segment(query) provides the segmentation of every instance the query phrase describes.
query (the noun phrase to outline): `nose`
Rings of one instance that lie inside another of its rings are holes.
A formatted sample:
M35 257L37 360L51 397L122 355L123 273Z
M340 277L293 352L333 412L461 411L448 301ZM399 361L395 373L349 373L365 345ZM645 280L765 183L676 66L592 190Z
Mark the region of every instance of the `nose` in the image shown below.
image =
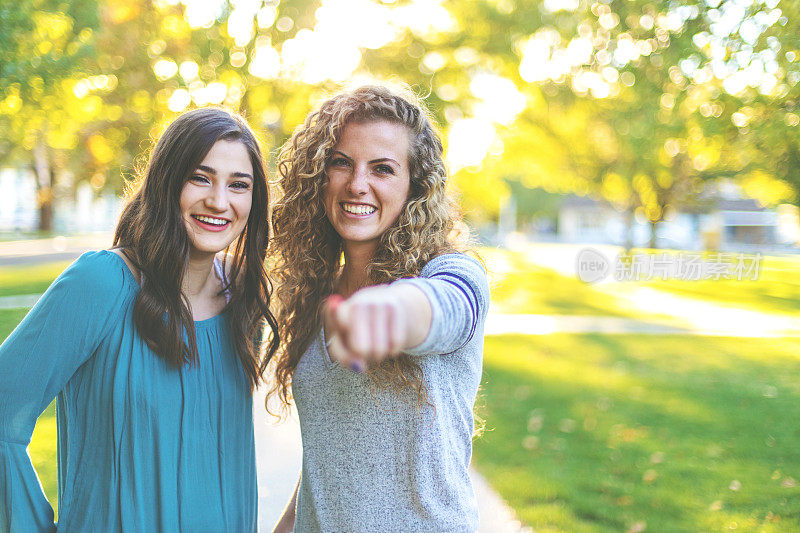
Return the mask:
M226 211L228 203L227 196L227 189L223 186L212 186L209 191L204 203L209 208L218 211Z
M369 189L368 176L368 169L358 166L360 167L355 168L347 184L347 192L355 196L361 196L366 195Z

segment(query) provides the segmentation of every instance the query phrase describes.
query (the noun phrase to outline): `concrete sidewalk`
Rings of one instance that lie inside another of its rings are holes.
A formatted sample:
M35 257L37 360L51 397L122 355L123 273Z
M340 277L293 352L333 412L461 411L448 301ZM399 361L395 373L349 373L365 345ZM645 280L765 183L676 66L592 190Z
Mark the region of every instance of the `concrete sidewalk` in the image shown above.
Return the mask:
M58 236L50 238L0 242L0 267L5 266L26 265L75 259L88 250L106 249L112 246L114 234L106 232L89 234L70 236Z
M259 489L259 532L270 532L281 514L291 495L299 475L302 459L301 453L302 447L299 424L294 410L289 418L282 422L276 424L274 417L266 413L264 405L264 390L258 390L255 395L254 404L254 416ZM480 525L478 533L521 533L532 531L520 524L508 506L481 475L472 469L470 474L479 506Z

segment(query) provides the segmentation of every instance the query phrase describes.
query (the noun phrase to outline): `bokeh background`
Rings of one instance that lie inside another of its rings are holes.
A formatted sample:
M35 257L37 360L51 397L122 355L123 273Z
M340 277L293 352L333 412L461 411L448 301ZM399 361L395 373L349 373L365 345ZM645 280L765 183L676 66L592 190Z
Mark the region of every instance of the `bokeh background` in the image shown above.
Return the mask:
M800 435L792 422L800 417L800 260L797 255L800 236L800 3L791 0L101 0L19 0L0 3L0 339L7 335L77 250L109 244L123 194L162 128L182 110L218 104L242 112L263 140L273 177L276 151L315 104L341 87L376 80L409 84L426 101L442 130L452 186L487 263L493 286L484 382L479 404L487 429L475 442L475 466L513 510L517 526L542 531L792 531L800 529ZM585 245L609 257L695 254L707 264L758 260L758 271L748 279L644 279L586 284L576 278L576 259ZM30 450L48 496L55 503L55 423L52 405L41 417Z

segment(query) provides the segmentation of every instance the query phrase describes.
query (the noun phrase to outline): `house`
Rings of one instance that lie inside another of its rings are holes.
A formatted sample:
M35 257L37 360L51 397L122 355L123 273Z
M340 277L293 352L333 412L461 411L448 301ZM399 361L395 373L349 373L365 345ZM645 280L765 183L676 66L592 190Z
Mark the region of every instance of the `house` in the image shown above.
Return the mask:
M797 248L800 238L800 229L796 206L781 205L778 209L767 209L751 198L744 198L737 187L728 185L710 194L709 206L705 212L674 212L656 226L658 247L691 250L707 248L728 251L783 251ZM625 245L628 229L628 216L604 201L578 196L568 196L562 204L558 214L558 238L563 242ZM647 247L650 241L650 224L638 216L633 218L631 230L631 241L634 246Z

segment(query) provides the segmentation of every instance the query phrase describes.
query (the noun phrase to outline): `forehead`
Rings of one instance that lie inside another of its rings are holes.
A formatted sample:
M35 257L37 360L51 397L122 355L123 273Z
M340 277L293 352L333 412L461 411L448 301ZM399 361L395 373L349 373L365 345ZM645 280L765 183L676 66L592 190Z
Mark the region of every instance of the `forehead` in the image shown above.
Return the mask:
M237 167L244 169L251 169L247 172L252 173L252 164L248 150L244 143L238 140L231 140L221 139L214 144L205 156L201 164L207 166L229 168Z
M408 127L402 124L385 120L372 120L368 121L350 121L344 127L335 148L345 151L370 152L379 151L407 157L410 141L410 131Z

